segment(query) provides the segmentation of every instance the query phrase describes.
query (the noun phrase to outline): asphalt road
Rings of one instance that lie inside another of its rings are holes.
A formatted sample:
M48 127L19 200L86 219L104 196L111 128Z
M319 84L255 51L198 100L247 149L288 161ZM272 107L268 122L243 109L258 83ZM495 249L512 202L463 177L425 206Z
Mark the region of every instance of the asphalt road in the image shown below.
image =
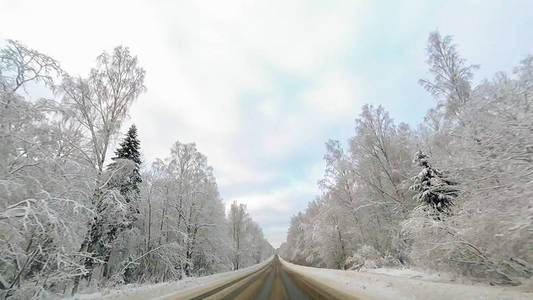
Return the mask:
M191 299L197 300L202 299L225 299L223 300L236 299L238 300L245 299L269 300L274 299L278 300L289 299L301 299L305 300L310 299L336 299L330 295L327 295L307 283L295 273L292 273L284 269L277 256L275 256L272 261L264 267L243 278L237 279L215 289L206 292Z
M288 276L286 271L282 267L277 256L273 260L271 269L257 294L253 298L258 300L281 299L311 299L311 297L297 286L295 282Z

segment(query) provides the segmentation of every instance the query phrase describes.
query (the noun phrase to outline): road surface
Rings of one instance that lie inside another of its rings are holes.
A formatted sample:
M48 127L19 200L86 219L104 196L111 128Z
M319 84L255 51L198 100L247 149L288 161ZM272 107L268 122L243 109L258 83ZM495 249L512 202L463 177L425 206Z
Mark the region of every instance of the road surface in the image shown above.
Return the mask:
M247 299L268 300L300 299L304 300L317 299L358 299L347 295L338 295L333 291L328 291L319 287L303 278L297 273L286 268L281 264L278 256L274 256L272 260L260 268L252 272L240 277L211 288L207 288L193 294L177 294L161 297L158 299L191 299L195 300L206 299L218 299L228 300L232 299L241 300Z

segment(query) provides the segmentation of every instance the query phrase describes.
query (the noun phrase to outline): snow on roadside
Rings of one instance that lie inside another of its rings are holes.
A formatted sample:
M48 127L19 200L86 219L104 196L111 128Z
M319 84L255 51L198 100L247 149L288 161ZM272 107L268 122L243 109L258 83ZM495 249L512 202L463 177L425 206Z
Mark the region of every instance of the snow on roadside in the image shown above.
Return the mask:
M525 291L517 287L500 287L462 284L446 282L436 282L429 278L424 279L423 273L410 270L404 270L376 269L372 272L364 271L360 272L306 267L292 264L282 260L283 264L288 268L304 276L334 289L362 299L468 299L533 299L533 291Z
M413 279L418 279L434 281L439 282L451 282L455 281L455 277L453 275L445 273L425 272L417 270L402 268L371 268L373 269L367 268L369 269L362 269L363 272L387 275L401 277Z
M488 286L486 282L484 282L455 274L444 272L438 272L425 270L402 268L363 268L362 271L368 273L372 273L400 277L430 281L445 283L449 283L479 286L484 287ZM533 293L533 279L522 279L522 285L512 288L507 286L506 288L519 290Z
M231 280L252 272L260 268L271 261L272 257L262 262L252 266L235 271L231 271L200 277L190 277L182 280L153 284L140 285L136 284L132 284L124 286L118 289L107 289L100 292L88 294L77 294L72 297L65 299L70 300L80 300L101 299L116 300L120 299L135 300L153 299L166 296L167 295L177 291L185 291L193 289L219 281L224 280Z

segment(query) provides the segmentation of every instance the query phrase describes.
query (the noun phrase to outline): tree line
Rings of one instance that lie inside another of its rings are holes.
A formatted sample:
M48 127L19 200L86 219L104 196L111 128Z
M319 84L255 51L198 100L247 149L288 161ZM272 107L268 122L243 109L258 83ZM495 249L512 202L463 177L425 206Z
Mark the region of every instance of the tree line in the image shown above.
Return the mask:
M86 77L69 75L56 60L17 41L9 40L0 51L0 294L3 298L24 299L43 297L56 297L127 283L153 283L241 268L259 262L273 254L273 248L264 238L260 227L248 216L245 205L234 203L227 218L212 169L193 143L175 142L166 159L157 159L149 166L143 165L137 129L133 124L111 158L110 153L131 105L146 89L144 84L145 72L129 49L121 46L98 56L94 67ZM45 87L51 96L38 98L39 93L32 92Z
M406 266L449 272L496 284L518 284L533 274L533 205L533 111L531 107L533 91L533 56L525 57L510 75L503 72L496 73L493 79L474 84L473 77L478 65L470 65L458 52L450 36L443 37L437 31L428 35L427 60L432 79L420 80L420 84L436 99L436 106L428 111L424 121L415 128L403 123L396 123L382 106L365 105L355 123L355 134L349 141L346 150L339 141L331 140L326 143L325 175L318 183L322 192L306 209L292 218L286 243L282 244L280 252L285 258L298 264L339 269L359 269L363 267Z

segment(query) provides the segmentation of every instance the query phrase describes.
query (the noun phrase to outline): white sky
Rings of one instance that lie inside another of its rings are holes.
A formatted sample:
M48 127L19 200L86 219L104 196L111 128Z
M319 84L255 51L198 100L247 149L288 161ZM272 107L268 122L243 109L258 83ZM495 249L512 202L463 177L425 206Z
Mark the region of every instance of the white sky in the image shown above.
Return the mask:
M228 205L233 199L247 204L252 216L262 227L274 247L284 241L289 220L319 193L315 183L322 177L324 144L330 137L344 141L353 133L353 121L364 103L383 104L396 120L414 124L421 121L425 112L434 102L417 84L418 78L426 76L424 50L428 33L438 28L442 34L452 34L465 58L482 66L477 79L491 76L496 71L509 70L527 54L533 54L533 1L418 1L319 1L315 0L223 1L67 1L0 0L0 39L16 39L57 59L69 73L85 75L94 64L97 55L118 45L129 46L147 72L146 83L148 90L132 107L130 121L138 126L145 161L167 156L171 145L177 140L196 143L214 168L222 196Z

